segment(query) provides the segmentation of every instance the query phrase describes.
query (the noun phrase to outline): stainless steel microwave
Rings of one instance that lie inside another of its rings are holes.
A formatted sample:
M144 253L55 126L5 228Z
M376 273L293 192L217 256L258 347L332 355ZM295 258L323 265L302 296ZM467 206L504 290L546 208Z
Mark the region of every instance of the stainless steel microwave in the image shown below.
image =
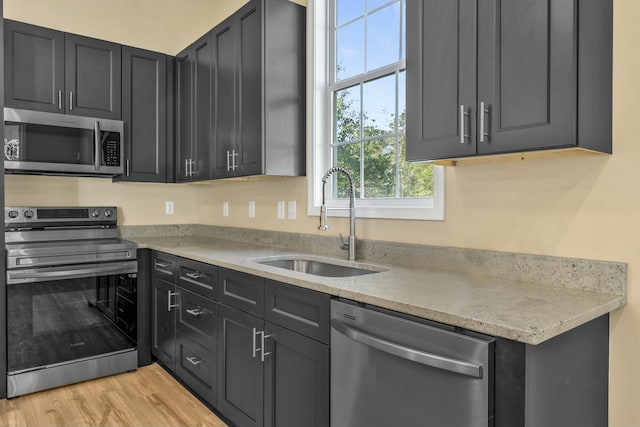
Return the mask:
M112 176L124 173L123 158L124 126L122 121L86 117L8 108L4 108L4 164L6 172L13 173L94 176Z

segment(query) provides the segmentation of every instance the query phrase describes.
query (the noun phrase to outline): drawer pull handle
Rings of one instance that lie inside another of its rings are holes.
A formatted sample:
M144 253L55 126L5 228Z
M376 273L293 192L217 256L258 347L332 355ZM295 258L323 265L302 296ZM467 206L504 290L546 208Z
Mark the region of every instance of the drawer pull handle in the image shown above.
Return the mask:
M158 268L166 268L170 266L170 263L165 263L157 261L155 263L155 267Z
M203 314L207 313L207 311L203 309L199 308L194 308L196 309L187 309L186 311L187 313L193 315L191 316L197 317Z
M192 365L197 366L202 363L202 360L199 358L195 356L191 357L186 357L186 360L192 364Z
M186 273L186 276L190 278L195 280L199 280L201 278L205 276L205 275L197 271L194 273Z

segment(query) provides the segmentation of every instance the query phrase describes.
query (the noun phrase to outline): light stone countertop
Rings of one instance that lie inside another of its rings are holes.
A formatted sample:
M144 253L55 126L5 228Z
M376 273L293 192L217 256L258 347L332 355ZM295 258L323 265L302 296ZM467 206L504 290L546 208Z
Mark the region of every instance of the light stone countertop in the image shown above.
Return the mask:
M372 266L385 271L360 276L341 278L315 276L257 263L252 259L288 255L303 255L307 258L326 259L345 265L353 265L346 260L319 256L278 248L213 238L189 236L171 237L130 237L126 239L136 242L139 248L148 248L195 260L358 301L479 332L536 345L625 305L625 296L545 285L534 284L453 272L357 261L356 266Z

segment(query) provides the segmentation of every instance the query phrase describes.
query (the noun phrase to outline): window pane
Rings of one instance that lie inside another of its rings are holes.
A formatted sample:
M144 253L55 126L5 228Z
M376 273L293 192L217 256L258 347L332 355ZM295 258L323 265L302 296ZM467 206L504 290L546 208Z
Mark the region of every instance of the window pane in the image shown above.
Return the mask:
M404 135L400 139L399 143L400 151L400 197L433 197L434 182L433 179L433 166L428 163L410 163L405 160L406 150L406 139Z
M385 4L390 2L390 0L367 0L367 11L371 11Z
M361 197L360 192L360 172L361 156L360 143L339 146L334 148L334 165L345 167L349 171L352 176L355 189L356 197ZM344 174L338 173L333 176L337 178L337 190L334 185L334 197L341 198L349 198L349 192L348 181Z
M376 137L395 132L396 90L396 78L394 74L364 83L363 88L363 106L364 128L364 138Z
M398 75L398 110L399 114L398 127L398 133L405 134L406 130L406 71L401 71Z
M378 11L368 16L367 29L368 27L367 42L367 70L372 70L397 62L400 54L400 28L401 24L400 15L400 3L397 2Z
M346 22L363 15L365 7L365 0L336 0L336 25L338 26Z
M361 113L360 90L360 85L334 92L334 108L335 128L334 143L342 143L361 139Z
M336 31L336 80L340 80L360 74L364 72L365 33L364 28L364 18L361 18L341 28Z
M369 198L388 198L395 197L396 164L395 145L395 139L383 139L385 140L371 141L364 144L364 197Z

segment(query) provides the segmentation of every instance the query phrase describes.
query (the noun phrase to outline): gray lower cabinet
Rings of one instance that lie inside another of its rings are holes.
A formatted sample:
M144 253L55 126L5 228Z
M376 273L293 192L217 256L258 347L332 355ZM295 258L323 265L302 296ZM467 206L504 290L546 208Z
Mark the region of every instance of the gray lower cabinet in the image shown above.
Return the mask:
M305 8L287 0L251 0L235 13L212 30L213 59L212 102L212 128L213 132L211 170L212 178L223 178L236 176L265 175L300 176L305 174L305 113L306 109L305 90L306 73L305 34Z
M205 180L210 179L211 125L211 99L213 95L211 90L212 54L210 33L207 33L176 56L176 69L175 73L176 85L176 151L175 163L176 182L182 182Z
M211 406L217 406L218 333L219 303L211 298L217 294L217 267L154 251L152 257L152 354L179 379Z
M219 411L238 427L253 426L286 427L304 426L317 427L329 426L329 295L316 292L242 273L224 269L219 269L221 290L219 348ZM263 306L258 311L256 305Z
M589 0L578 2L571 0L514 2L510 1L478 2L471 0L452 2L407 0L407 160L419 161L556 148L578 148L611 153L612 21L612 0Z
M167 160L168 142L173 140L167 137L167 100L168 85L167 70L167 56L161 53L125 46L122 51L122 111L125 133L125 173L117 179L124 181L147 182L167 182Z
M5 106L26 109L112 119L121 119L121 46L115 43L62 32L15 21L5 20L5 83L6 91Z

